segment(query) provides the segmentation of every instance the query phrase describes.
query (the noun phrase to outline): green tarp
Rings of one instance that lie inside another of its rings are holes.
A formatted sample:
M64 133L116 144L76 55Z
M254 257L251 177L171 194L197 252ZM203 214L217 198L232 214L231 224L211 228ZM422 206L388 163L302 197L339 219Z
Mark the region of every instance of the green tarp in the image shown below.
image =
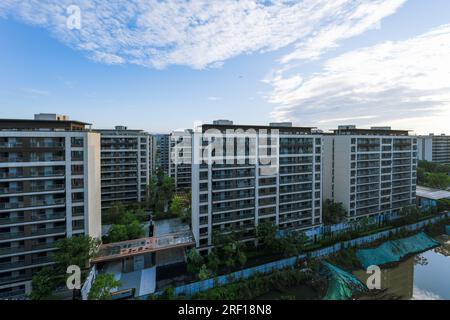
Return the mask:
M356 255L364 269L372 265L376 265L380 266L388 263L397 262L407 255L424 251L432 248L440 244L429 237L424 233L422 232L413 236L400 239L387 241L375 248L369 249L359 249L356 251Z
M346 300L351 298L354 293L366 291L368 288L353 275L327 262L323 262L326 271L325 271L328 281L328 287L327 292L323 300Z

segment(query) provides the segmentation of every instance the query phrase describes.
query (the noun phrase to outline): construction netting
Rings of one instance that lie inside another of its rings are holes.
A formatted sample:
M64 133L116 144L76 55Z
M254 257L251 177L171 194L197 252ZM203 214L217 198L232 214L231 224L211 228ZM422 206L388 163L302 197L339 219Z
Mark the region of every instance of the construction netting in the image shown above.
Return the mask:
M323 273L326 277L328 281L328 287L326 295L323 298L323 300L345 300L349 299L356 293L367 291L367 287L357 278L353 275L327 262L323 262Z
M432 248L440 244L439 243L422 232L413 236L400 239L387 241L375 248L367 249L359 249L355 252L357 257L365 269L372 265L376 265L380 266L388 263L399 262L401 259L409 254L418 253Z

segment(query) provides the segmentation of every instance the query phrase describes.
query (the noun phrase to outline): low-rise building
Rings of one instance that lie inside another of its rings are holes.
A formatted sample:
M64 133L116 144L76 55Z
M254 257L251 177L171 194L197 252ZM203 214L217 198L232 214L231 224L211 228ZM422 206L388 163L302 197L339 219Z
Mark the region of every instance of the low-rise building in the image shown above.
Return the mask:
M114 299L137 297L147 295L164 288L168 284L172 282L174 278L185 275L186 271L186 250L195 246L195 242L191 231L189 225L182 223L180 219L154 221L153 236L144 238L102 245L97 256L91 261L95 268L96 272L113 274L116 280L119 280L121 284L119 288L112 293Z

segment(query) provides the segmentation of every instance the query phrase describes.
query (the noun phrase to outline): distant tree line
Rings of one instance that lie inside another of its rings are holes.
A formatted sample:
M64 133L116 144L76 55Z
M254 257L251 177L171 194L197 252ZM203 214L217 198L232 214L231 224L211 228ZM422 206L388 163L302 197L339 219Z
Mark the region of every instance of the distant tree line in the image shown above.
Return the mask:
M446 189L450 188L450 165L444 165L426 161L420 161L417 170L417 184L423 186L434 188L442 189Z

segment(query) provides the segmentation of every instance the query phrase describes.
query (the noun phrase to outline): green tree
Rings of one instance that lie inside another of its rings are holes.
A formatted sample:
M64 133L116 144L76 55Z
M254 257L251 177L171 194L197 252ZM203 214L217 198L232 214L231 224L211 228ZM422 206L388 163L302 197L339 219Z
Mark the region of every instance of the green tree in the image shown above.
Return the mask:
M187 256L187 271L192 274L197 274L203 264L203 258L198 252L196 249L192 249L188 251Z
M217 273L220 265L220 261L218 256L214 252L210 252L207 257L207 266L212 272Z
M148 214L144 208L139 207L134 210L134 215L139 222L145 222L149 220L149 218Z
M247 262L247 257L245 253L242 249L238 249L236 253L236 264L240 267L244 267Z
M450 210L450 199L442 199L438 201L437 208L439 212L447 210Z
M323 214L322 212L323 219L323 223L326 225L338 224L344 221L347 216L347 213L342 203L336 203L330 200L331 199L326 199L323 204Z
M198 276L200 280L205 280L210 278L214 275L213 274L208 268L204 263L200 268Z
M100 241L89 236L73 236L75 237L61 239L56 242L55 246L58 250L54 253L54 259L60 269L61 273L65 273L68 266L72 265L76 265L83 269L89 267L89 261L98 251Z
M124 205L120 202L116 202L111 205L111 206L103 216L103 223L108 224L118 224L123 214L125 213L126 209Z
M419 167L417 169L417 184L423 186L427 184L427 177L426 172L423 168Z
M273 222L267 221L268 222L259 223L256 229L256 235L258 240L258 244L262 245L264 248L270 251L274 251L278 249L279 245L279 242L276 236L278 228L277 227Z
M114 242L119 242L128 240L128 231L126 226L121 224L116 224L112 225L105 240L107 240L105 242L113 243Z
M245 253L243 249L243 245L241 242L237 241L232 241L222 246L221 250L223 253L223 259L225 266L229 269L231 269L237 266L243 267L246 263L247 262L247 258Z
M450 183L450 178L447 174L441 173L428 173L426 182L430 187L442 189L446 189L449 187Z
M141 224L137 219L130 224L126 226L127 230L128 240L137 239L141 238L144 234L144 230Z
M144 234L144 230L141 224L136 219L129 224L125 225L122 224L112 225L108 233L108 235L104 240L109 243L118 242L142 238Z
M159 168L156 173L153 177L151 183L147 188L146 197L146 203L148 208L152 210L155 215L161 214L167 212L169 208L169 204L174 196L175 190L174 180L171 177L167 176L161 168Z
M44 268L33 276L32 281L32 291L30 297L34 300L40 300L44 298L49 297L56 288L56 284L54 271L48 268Z
M168 176L164 176L162 180L160 189L162 200L163 198L165 208L166 208L173 197L175 192L175 187L173 178ZM166 209L163 211L165 212L168 210Z
M95 279L88 296L88 300L110 300L112 296L111 295L111 291L120 287L120 281L115 279L113 274L99 274Z
M181 217L183 213L184 209L184 204L183 206L184 200L179 196L174 196L171 202L170 207L170 212L173 216L177 217Z

